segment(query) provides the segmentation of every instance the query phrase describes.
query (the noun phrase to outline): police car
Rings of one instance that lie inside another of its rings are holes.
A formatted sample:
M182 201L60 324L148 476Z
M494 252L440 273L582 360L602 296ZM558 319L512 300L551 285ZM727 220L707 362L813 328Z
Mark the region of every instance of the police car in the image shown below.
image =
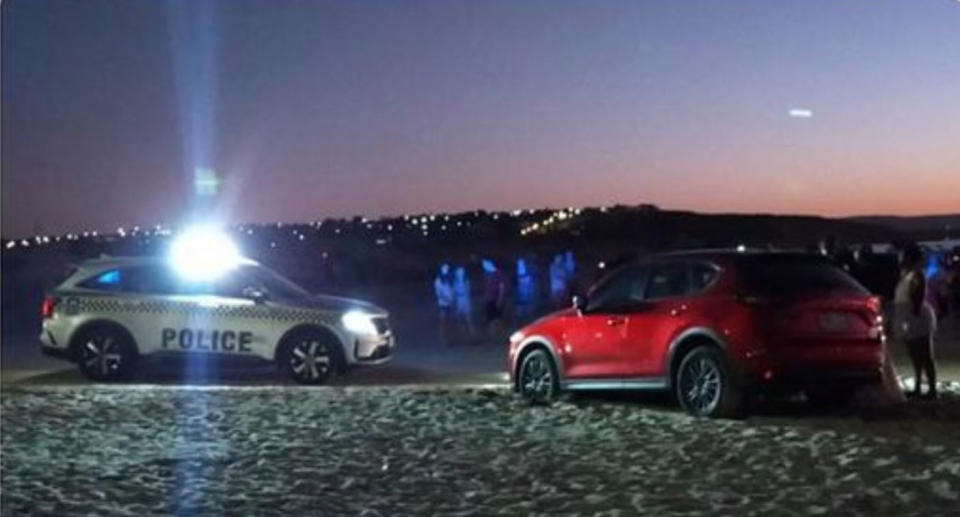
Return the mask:
M252 260L242 259L228 272L212 281L185 280L168 261L161 258L101 258L82 263L67 279L43 298L41 348L45 354L74 361L85 375L97 381L112 381L131 376L142 358L172 356L189 358L195 354L249 358L274 362L299 383L320 384L352 365L385 363L391 357L396 343L385 310L368 303L339 297L312 295L291 281Z

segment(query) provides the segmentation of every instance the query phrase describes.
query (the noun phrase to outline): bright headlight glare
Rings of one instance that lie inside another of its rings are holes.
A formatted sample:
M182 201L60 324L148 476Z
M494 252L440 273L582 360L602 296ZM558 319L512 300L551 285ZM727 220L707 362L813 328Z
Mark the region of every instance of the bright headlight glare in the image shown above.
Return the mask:
M367 335L377 335L377 330L372 320L372 316L361 311L354 310L346 313L342 316L342 323L345 329L356 334Z

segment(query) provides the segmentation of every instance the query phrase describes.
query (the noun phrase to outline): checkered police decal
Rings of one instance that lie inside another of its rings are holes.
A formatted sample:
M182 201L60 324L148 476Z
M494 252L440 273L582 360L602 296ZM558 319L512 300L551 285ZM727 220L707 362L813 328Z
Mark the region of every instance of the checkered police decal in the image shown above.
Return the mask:
M206 307L187 301L147 300L130 300L102 297L70 297L66 299L65 310L67 314L90 313L100 314L115 313L180 314L191 316L207 316L292 322L315 323L334 325L338 322L334 315L316 310L293 308L281 308L258 305L226 305Z

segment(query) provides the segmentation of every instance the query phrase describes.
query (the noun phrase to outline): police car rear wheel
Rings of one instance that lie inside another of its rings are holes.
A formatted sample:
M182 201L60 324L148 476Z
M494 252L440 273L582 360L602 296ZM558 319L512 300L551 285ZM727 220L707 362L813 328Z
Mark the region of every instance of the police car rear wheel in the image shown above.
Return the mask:
M287 372L295 381L305 384L321 384L326 383L337 368L337 358L334 347L321 336L297 336L288 347L284 363Z
M105 326L90 329L84 332L78 341L77 361L81 372L89 378L98 381L113 381L122 379L131 373L136 359L136 353L132 344L122 332L110 327Z

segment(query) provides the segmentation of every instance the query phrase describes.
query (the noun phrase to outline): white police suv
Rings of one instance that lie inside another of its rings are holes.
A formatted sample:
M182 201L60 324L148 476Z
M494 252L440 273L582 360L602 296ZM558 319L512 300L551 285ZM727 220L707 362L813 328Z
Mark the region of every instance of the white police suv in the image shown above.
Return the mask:
M319 385L351 365L382 363L390 359L396 343L385 310L368 303L339 297L312 295L296 284L256 262L244 258L216 280L185 280L167 261L160 258L103 258L83 262L69 278L44 297L41 340L44 353L76 362L83 373L96 381L111 381L130 376L142 358L169 356L189 357L195 354L252 358L274 362L298 382Z

